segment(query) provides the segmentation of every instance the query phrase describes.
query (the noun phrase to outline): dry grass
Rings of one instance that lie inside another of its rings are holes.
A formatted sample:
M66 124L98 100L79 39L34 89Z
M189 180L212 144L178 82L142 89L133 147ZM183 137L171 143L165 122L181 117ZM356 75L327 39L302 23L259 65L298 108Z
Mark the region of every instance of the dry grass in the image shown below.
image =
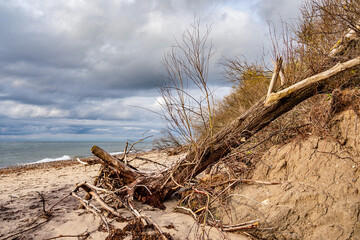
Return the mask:
M221 101L218 101L214 112L214 132L216 132L228 124L258 101L262 97L265 95L270 81L271 75L261 66L254 64L250 64L243 60L237 59L227 59L223 66L225 66L224 75L228 80L234 83L232 91L229 95L225 96Z
M158 89L163 100L159 102L163 111L162 115L165 120L167 135L165 138L170 137L171 142L174 143L172 136L176 135L180 139L178 142L191 145L194 149L198 148L197 144L199 135L195 129L200 125L204 131L201 137L211 137L213 133L213 103L212 92L208 84L208 76L210 59L213 53L211 41L208 39L211 31L211 26L206 28L204 32L200 28L200 20L195 19L193 25L184 32L180 40L175 39L175 44L170 51L166 53L163 60L163 64L168 76ZM193 96L190 90L192 88L198 89L201 94L200 98Z
M307 1L301 8L301 16L296 24L283 24L282 32L278 35L273 29L271 33L273 44L273 60L280 56L284 59L283 70L286 79L284 87L291 85L305 78L313 75L332 67L338 62L345 61L360 55L360 45L359 41L360 35L360 2L353 0L342 1L334 0L322 0L318 1ZM225 68L224 73L225 77L234 84L232 92L218 103L214 112L214 127L215 131L219 130L245 111L266 94L267 89L271 76L270 67L263 63L249 63L244 59L236 58L234 59L226 59L224 64ZM318 118L324 118L319 112L326 110L323 106L331 95L333 90L359 87L360 68L358 67L335 76L330 80L327 88L317 94L320 95L306 101L272 123L270 133L293 126L299 126L309 122L319 129L323 126ZM331 52L341 44L346 47L334 54ZM352 38L348 38L349 31L355 33ZM283 140L288 139L283 133ZM322 115L327 115L323 112Z

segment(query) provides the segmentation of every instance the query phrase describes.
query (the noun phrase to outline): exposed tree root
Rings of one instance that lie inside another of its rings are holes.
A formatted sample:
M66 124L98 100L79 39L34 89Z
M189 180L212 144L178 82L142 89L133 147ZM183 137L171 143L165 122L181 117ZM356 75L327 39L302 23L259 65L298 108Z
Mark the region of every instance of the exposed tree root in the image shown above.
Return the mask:
M121 216L116 210L120 207L124 207L131 212L134 217L133 229L136 233L139 226L144 227L152 226L160 237L164 239L169 239L154 222L139 213L134 206L134 199L160 209L165 209L163 202L180 189L185 189L187 194L183 194L178 210L183 210L192 215L202 227L202 237L206 236L205 225L209 225L225 231L235 231L258 228L259 220L228 226L224 226L219 223L211 212L212 204L226 192L238 183L281 184L277 182L264 182L245 179L229 179L219 184L200 188L194 186L191 182L195 177L230 154L233 149L246 144L251 137L273 121L305 100L320 92L333 91L327 87L332 78L338 74L360 65L360 56L346 62L338 63L328 70L307 78L291 86L276 93L272 93L272 87L269 88L269 94L232 122L230 126L226 127L210 138L198 143L196 148L191 148L184 158L178 161L173 168L153 173L142 172L130 165L126 156L128 152L126 146L124 156L118 160L97 146L93 146L91 150L94 155L98 157L102 167L99 175L95 180L94 185L83 183L79 184L71 194L77 198L85 208L99 216L104 223L111 239L116 236L123 237L125 232L118 230L111 230L99 208L116 216ZM335 94L336 108L331 112L335 112L342 107L339 95ZM77 193L81 187L86 193L84 198L79 197ZM281 61L278 62L274 75L278 75L281 68ZM89 201L93 199L97 202L98 208ZM266 139L252 147L258 146L269 139ZM220 192L213 189L221 187Z

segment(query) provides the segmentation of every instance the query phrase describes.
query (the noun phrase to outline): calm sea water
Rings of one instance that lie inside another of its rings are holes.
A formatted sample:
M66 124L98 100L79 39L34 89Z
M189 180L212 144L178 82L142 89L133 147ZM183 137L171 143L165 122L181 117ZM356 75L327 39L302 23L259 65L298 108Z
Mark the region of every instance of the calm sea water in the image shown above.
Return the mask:
M10 166L44 162L63 160L67 160L76 157L81 157L92 156L91 148L94 144L102 148L109 153L119 153L123 152L126 142L124 141L93 141L95 142L87 141L8 141L0 141L0 168ZM141 142L135 145L136 150L141 150L146 151L152 148L152 142Z

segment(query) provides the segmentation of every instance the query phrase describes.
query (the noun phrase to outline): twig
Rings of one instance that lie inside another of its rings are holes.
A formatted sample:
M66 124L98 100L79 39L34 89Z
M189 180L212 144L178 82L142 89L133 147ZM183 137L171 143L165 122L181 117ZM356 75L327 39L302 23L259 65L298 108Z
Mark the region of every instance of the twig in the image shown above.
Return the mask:
M182 188L186 186L183 186L176 182L174 178L173 177L173 172L171 172L170 177L173 182L178 186L176 187Z
M319 153L332 155L340 159L348 159L352 161L353 163L358 164L358 162L356 162L353 158L346 156L348 157L343 157L339 156L335 153L331 152L320 151L316 151Z
M238 226L231 226L225 227L221 230L227 232L242 230L251 229L258 228L258 222L254 222L256 223L246 225Z
M77 195L75 190L70 194L73 196L88 210L98 216L105 225L105 226L107 230L109 234L110 232L109 226L106 219L103 215L102 215L100 210L88 201L83 199Z
M172 171L170 173L166 180L165 180L160 188L160 191L167 185L165 184L169 184L167 183L171 180L173 172L177 170L180 166L184 159L182 161L181 159L177 162L176 162L175 166L174 166ZM179 185L176 182L174 183L177 185Z
M37 192L41 198L43 205L43 211L47 218L47 220L36 225L27 229L23 230L19 232L6 237L1 239L2 240L9 239L15 236L23 233L34 229L38 227L39 227L44 224L50 220L52 216L51 211L52 213L53 208L65 199L70 196L70 194L66 196L61 199L56 203L47 211L46 212L44 195L39 192Z
M257 180L245 179L240 179L239 182L244 183L253 183L267 185L276 185L283 184L283 182L275 182L261 181Z
M147 139L153 137L151 136L147 136L149 137L145 137L133 143L127 152L128 153L123 153L125 154L130 153L128 152L132 152L131 151L136 144L141 142Z
M279 73L282 67L282 63L283 61L282 57L280 57L276 59L276 61L273 74L272 77L268 90L267 96L265 102L267 99L273 91L273 89L277 79L278 79Z
M263 181L247 179L232 179L221 183L208 186L209 187L216 187L227 184L233 182L249 183L253 183L267 185L274 185L283 184L283 182L273 182Z
M286 79L282 68L281 68L279 73L281 85L282 88L285 84L286 82Z
M117 195L113 192L102 188L97 187L85 182L77 185L77 188L81 187L82 188L92 196L93 196L98 203L106 210L119 217L121 215L120 214L116 212L116 210L111 207L107 204L104 201L95 191L104 192L111 194L124 206L137 218L141 218L142 216L134 207L132 201L132 196L134 189L137 185L142 179L138 179L134 182L129 186L124 186L124 190L125 188L128 192L128 195L126 196L127 200L127 204L122 200L116 196ZM146 225L148 224L143 220L142 219L143 224Z
M145 226L151 223L159 233L162 237L165 240L167 239L165 235L162 232L159 226L153 221L148 217L140 214L135 208L132 201L132 197L134 188L141 185L136 185L142 181L141 177L128 186L124 186L124 189L127 189L128 193L127 197L127 204L126 204L118 198L121 202L135 217L140 219ZM112 193L115 197L115 194L111 191L94 186L85 182L82 183L77 185L75 189L72 193L74 194L80 188L84 189L87 193L93 197L105 210L111 213L116 216L120 217L120 214L114 209L107 204L105 202L97 193L96 190L100 192ZM88 209L97 215L98 214L96 210L95 206L90 206L95 209ZM89 206L89 202L78 198L83 205L85 202ZM148 188L145 185L144 187L152 194Z
M50 213L51 213L53 208L67 198L68 197L72 195L69 195L71 194L67 195L61 199L51 207L48 211Z
M212 200L210 203L210 205L222 195L225 191L238 182L239 181L235 181L228 186L221 192L213 199Z
M3 238L0 239L2 240L11 239L11 238L24 233L34 229L41 226L47 222L52 218L50 217L45 220L45 221L38 224L34 226L29 228L16 233Z
M227 155L224 159L225 159L237 154L247 152L257 147L267 141L274 136L284 131L289 130L297 129L305 127L310 125L310 123L309 123L294 127L287 127L273 132L266 138L260 142L244 150Z
M250 221L237 224L231 225L223 225L224 228L228 228L235 227L243 226L256 223L259 223L260 219L255 219L257 220L252 220Z
M181 206L177 206L176 205L175 210L179 210L177 211L181 210L185 210L187 212L191 213L192 217L196 220L197 220L197 216L196 215L191 209Z
M61 235L54 237L43 239L44 240L49 240L61 238L77 238L79 239L80 237L87 238L90 234L87 232L85 232L85 233L77 235Z
M118 217L120 217L120 215L119 213L114 210L116 209L114 209L104 202L104 200L98 195L96 191L93 191L89 185L85 182L77 185L78 189L80 187L82 188L96 200L100 205L102 207L109 212L110 212L114 215Z
M75 159L80 163L86 166L90 164L89 163L81 161L80 158Z
M132 201L131 196L128 195L126 196L127 200L127 204L125 204L125 206L136 218L140 218L141 220L145 227L146 225L147 227L148 223L144 218L141 217L143 217L137 210L134 206L134 205Z
M160 227L149 217L145 216L141 216L142 218L146 218L146 220L150 223L151 223L161 236L163 240L168 240L168 239L163 233Z
M168 167L167 166L161 163L154 161L150 159L136 156L134 159L142 160L145 161L159 165L164 167Z
M126 146L125 146L123 155L120 160L123 161L125 161L123 162L127 165L128 164L127 159L127 154L128 142L126 142Z
M37 191L37 192L41 199L43 208L43 211L46 217L50 217L51 215L51 213L47 211L46 212L45 205L45 199L43 195L42 193L41 195L41 193Z

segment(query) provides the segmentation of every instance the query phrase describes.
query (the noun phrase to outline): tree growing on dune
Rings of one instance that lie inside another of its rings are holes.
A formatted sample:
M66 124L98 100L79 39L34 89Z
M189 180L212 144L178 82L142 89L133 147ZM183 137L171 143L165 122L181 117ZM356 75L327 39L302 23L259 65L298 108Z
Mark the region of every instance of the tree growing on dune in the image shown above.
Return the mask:
M167 133L171 136L175 135L179 137L184 144L188 144L194 149L198 149L199 137L211 137L213 133L213 99L211 90L208 84L208 77L211 57L213 53L213 46L209 38L211 31L211 26L206 28L204 33L200 26L200 20L195 19L193 25L184 32L180 40L175 39L175 45L165 55L163 59L163 65L167 73L167 78L158 89L163 99L160 102L163 112ZM200 93L199 97L194 96L192 90ZM202 134L199 134L198 128L202 128Z
M206 47L206 41L209 35L209 28L202 37L197 24L185 33L181 42L176 42L175 47L165 57L164 64L167 69L171 85L164 85L161 90L164 100L164 108L170 128L178 132L190 145L189 152L173 167L160 172L148 173L135 170L126 164L111 156L95 145L91 151L98 157L106 172L102 177L111 177L112 188L117 189L115 194L107 185L98 185L107 191L111 191L130 206L134 195L140 201L163 209L163 202L183 186L191 186L190 181L208 167L230 154L232 150L248 142L251 137L278 118L306 100L316 95L330 93L335 89L353 86L359 86L360 46L359 40L360 36L359 17L360 2L355 0L322 0L308 2L303 6L299 22L291 28L293 33L274 41L274 72L270 74L264 70L266 66L250 64L235 59L226 61L226 70L229 77L238 76L241 80L234 92L240 95L255 86L261 86L257 96L250 100L242 95L237 103L234 95L223 102L222 108L238 104L241 110L220 127L214 123L216 113L226 115L226 111L213 111L211 93L207 83L207 78L211 48ZM204 99L197 100L186 91L189 86L188 79L204 93ZM194 118L206 126L206 130L200 138L195 129ZM275 87L277 78L286 79L275 93L271 88L266 96L267 84ZM87 190L89 191L99 191L99 187ZM195 102L196 107L189 104ZM214 126L218 127L216 132Z

